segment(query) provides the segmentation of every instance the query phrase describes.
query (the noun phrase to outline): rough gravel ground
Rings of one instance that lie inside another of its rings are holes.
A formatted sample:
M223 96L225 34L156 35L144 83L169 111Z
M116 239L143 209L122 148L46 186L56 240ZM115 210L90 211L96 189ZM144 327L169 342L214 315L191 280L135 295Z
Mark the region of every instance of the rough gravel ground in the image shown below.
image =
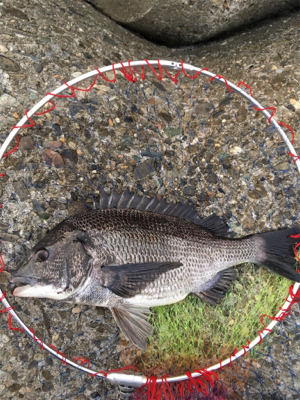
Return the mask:
M2 252L7 265L6 274L1 275L1 286L26 323L32 326L45 342L52 343L70 357L89 356L96 370L121 367L119 334L108 310L64 304L59 305L43 300L13 300L7 279L28 248L49 228L65 217L92 206L92 198L97 199L99 184L109 190L114 184L120 189L128 186L140 193L159 194L171 200L192 201L202 216L215 212L226 217L234 234L241 235L283 227L298 219L298 176L294 165L277 133L260 114L238 95L229 95L223 86L203 78L193 81L182 77L176 87L167 76L160 82L149 73L145 82L130 84L118 73L116 85L99 80L91 93L77 92L76 99L57 99L55 112L35 118L36 127L20 131L20 150L4 160L2 170L8 175L1 180L2 213L1 231L10 234L10 241L3 241ZM169 49L151 44L125 30L80 1L64 2L11 2L3 4L0 34L0 140L4 139L22 115L49 91L63 82L95 68L130 59L167 59L187 62L224 76L235 84L242 80L252 87L254 96L265 107L276 106L276 119L292 126L295 132L295 150L299 150L300 137L299 58L300 14L264 23L216 42L180 49ZM7 317L4 313L0 325L1 369L0 398L49 399L117 398L117 391L109 385L61 365L25 336L7 329ZM299 350L296 329L300 321L295 313L269 341L270 348L263 358L254 362L255 368L248 381L245 398L297 399L299 395L296 378L299 373ZM237 391L236 399L243 395Z

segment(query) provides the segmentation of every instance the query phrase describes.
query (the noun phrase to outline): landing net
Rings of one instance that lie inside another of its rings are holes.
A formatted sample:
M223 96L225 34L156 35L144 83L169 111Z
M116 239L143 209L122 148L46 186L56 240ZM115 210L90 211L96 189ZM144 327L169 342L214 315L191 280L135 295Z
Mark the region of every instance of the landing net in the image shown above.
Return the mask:
M40 399L49 393L50 398L117 398L117 388L110 383L121 385L122 398L195 398L217 399L228 398L299 398L300 392L297 377L300 352L298 343L299 329L298 286L251 265L239 269L238 279L220 306L213 308L192 297L177 305L157 308L151 318L155 329L146 352L141 352L123 338L108 309L43 300L14 298L9 278L30 248L51 228L68 216L92 209L99 198L100 189L121 191L128 187L137 194L152 196L158 195L169 201L190 202L202 217L215 213L226 218L232 237L239 237L268 230L289 227L299 218L298 173L300 162L293 146L295 134L287 123L275 121L276 108L256 101L250 87L244 81L234 85L223 77L184 63L145 60L118 64L88 72L47 93L44 99L34 106L11 131L0 150L2 195L1 251L2 255L1 280L3 310L1 345L5 355L2 362L7 379L11 370L9 359L21 359L25 369L19 372L26 382L18 391L28 399L35 388L40 390ZM0 397L12 388L9 382L0 387ZM34 371L28 382L28 370Z

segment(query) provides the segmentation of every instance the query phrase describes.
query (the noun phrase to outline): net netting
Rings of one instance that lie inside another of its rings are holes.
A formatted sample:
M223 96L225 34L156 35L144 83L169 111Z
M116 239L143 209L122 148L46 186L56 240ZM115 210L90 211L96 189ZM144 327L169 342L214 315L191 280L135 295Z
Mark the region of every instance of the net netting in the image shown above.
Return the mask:
M33 334L33 339L26 335L7 313L3 312L1 335L3 384L0 388L0 398L18 391L22 398L117 398L118 390L103 378L108 371L124 369L122 373L148 375L146 387L125 394L127 388L123 387L123 398L145 398L268 399L297 399L300 393L297 377L299 366L299 307L294 305L292 314L283 319L288 312L284 312L273 333L247 353L250 341L268 332L263 329L279 311L289 293L290 282L251 265L239 267L237 281L220 306L212 307L191 296L179 304L154 309L151 318L155 330L144 353L126 341L117 327L108 309L47 300L14 298L9 278L23 260L26 253L47 231L66 217L90 210L97 206L101 188L109 193L114 189L120 192L128 187L135 193L152 197L157 195L169 201L190 202L202 217L215 213L226 218L232 238L292 226L299 217L298 175L296 150L291 152L270 119L263 114L267 109L273 117L275 109L265 104L261 109L251 98L251 89L244 83L240 84L249 96L248 100L231 87L223 77L192 73L178 63L178 71L158 64L151 66L145 62L145 70L140 67L102 72L81 81L78 86L70 84L35 113L19 132L2 162L2 193L1 252L5 266L0 278L7 300ZM64 357L94 371L104 371L95 376L66 365ZM230 364L214 373L207 373L207 367L229 357ZM164 377L183 374L189 377L185 385L167 382ZM45 343L62 356L62 361L43 350ZM15 363L19 365L15 384L8 380ZM280 124L291 141L293 133L286 124ZM202 378L197 380L188 371L201 370ZM235 360L235 353L244 348L244 357ZM155 385L157 378L163 378L163 384ZM292 304L299 299L292 295Z

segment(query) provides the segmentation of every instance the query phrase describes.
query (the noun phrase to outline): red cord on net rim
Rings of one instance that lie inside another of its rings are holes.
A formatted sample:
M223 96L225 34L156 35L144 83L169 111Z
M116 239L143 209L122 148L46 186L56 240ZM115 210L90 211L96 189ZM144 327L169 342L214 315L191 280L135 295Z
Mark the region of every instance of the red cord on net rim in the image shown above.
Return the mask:
M50 92L30 110L26 110L25 115L11 131L0 150L0 159L16 151L19 143L17 132L21 129L35 126L34 121L30 118L34 115L41 116L54 110L56 106L52 98L75 98L77 91L90 91L96 83L98 78L114 83L117 78L116 71L119 70L128 81L135 83L138 79L145 80L145 66L149 68L156 78L161 81L164 75L177 84L180 73L190 79L195 79L201 74L209 78L211 82L215 80L224 85L229 92L237 92L252 104L253 108L262 113L274 127L283 139L298 170L300 173L300 160L293 146L294 142L294 132L285 122L277 122L274 117L276 111L275 107L263 108L253 97L251 87L242 81L235 85L222 76L211 73L206 68L201 69L185 63L160 60L153 60L133 61L129 60L128 62L115 64L88 72L64 84L50 93ZM276 316L262 315L261 320L263 328L252 342L247 341L247 345L243 345L240 351L236 349L227 359L205 369L197 370L193 372L188 371L183 375L172 377L165 376L161 378L136 375L129 375L121 372L132 368L136 372L136 367L130 366L118 370L102 371L94 371L90 369L90 361L84 357L74 357L70 360L52 344L46 344L35 335L34 329L25 325L7 301L5 292L0 291L0 298L5 308L0 310L0 314L8 313L8 326L10 330L25 332L42 348L58 358L65 364L79 369L93 376L104 378L115 384L123 384L138 387L148 386L148 397L155 397L157 383L162 384L159 393L163 391L166 397L167 391L172 395L169 384L176 381L182 384L186 381L197 390L206 393L206 382L213 386L214 382L213 378L219 379L214 371L222 368L227 365L231 365L233 361L242 356L262 341L265 336L271 331L278 322L283 320L291 311L292 304L300 302L300 285L296 282L289 290L289 294L284 304ZM95 76L94 82L87 88L79 88L73 85L86 79ZM17 141L15 147L6 154L5 151L16 135ZM281 126L285 126L292 133L292 141L289 140ZM0 254L0 274L4 269L4 262ZM104 74L112 70L114 77L111 79L107 78ZM267 327L263 321L265 317L271 319L271 323ZM41 112L37 111L42 107L49 102L49 108ZM12 327L12 316L21 328ZM177 70L176 75L171 75L166 68ZM70 90L71 94L59 95L66 90ZM249 94L241 89L241 85L245 86ZM297 260L297 245L294 249ZM153 68L158 67L159 73ZM1 173L0 178L6 175ZM268 110L273 111L270 115ZM29 124L25 125L29 119Z

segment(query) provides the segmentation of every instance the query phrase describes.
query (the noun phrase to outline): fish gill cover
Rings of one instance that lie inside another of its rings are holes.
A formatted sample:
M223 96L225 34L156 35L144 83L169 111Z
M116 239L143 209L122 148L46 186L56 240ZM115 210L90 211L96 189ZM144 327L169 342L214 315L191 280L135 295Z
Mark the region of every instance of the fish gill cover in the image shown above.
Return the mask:
M191 296L179 303L152 309L151 322L155 328L146 351L138 350L122 336L108 309L59 302L52 300L14 298L9 278L24 260L30 249L52 228L67 217L91 210L99 200L101 189L109 193L114 189L121 192L128 187L133 193L193 204L200 217L208 217L214 213L226 220L233 238L292 226L299 218L298 173L294 162L297 157L289 153L281 137L259 108L230 88L223 77L216 78L181 70L164 69L156 67L116 70L83 80L78 88L70 86L36 113L20 131L3 162L1 244L5 269L0 276L7 298L23 321L34 333L35 342L18 330L15 322L4 314L2 346L9 348L10 354L4 355L3 365L12 357L21 357L25 368L33 371L33 378L23 387L41 390L34 398L43 398L48 391L51 398L87 396L93 398L117 398L117 390L106 381L66 366L41 349L46 342L61 355L95 371L117 370L130 367L149 377L147 389L134 392L135 398L156 397L158 392L166 398L193 398L193 391L200 390L199 398L262 398L300 394L295 375L298 371L300 350L297 345L299 317L297 304L292 315L280 322L273 335L268 335L263 342L244 357L234 361L215 375L204 374L201 381L190 379L187 387L164 383L158 390L155 386L156 378L178 375L205 368L236 353L236 349L245 348L263 328L277 312L288 294L291 282L249 264L238 268L238 277L220 306L212 307ZM282 124L287 135L292 139L292 131ZM242 85L251 94L251 90L243 81ZM0 397L7 389L0 387ZM265 105L273 114L276 109Z

